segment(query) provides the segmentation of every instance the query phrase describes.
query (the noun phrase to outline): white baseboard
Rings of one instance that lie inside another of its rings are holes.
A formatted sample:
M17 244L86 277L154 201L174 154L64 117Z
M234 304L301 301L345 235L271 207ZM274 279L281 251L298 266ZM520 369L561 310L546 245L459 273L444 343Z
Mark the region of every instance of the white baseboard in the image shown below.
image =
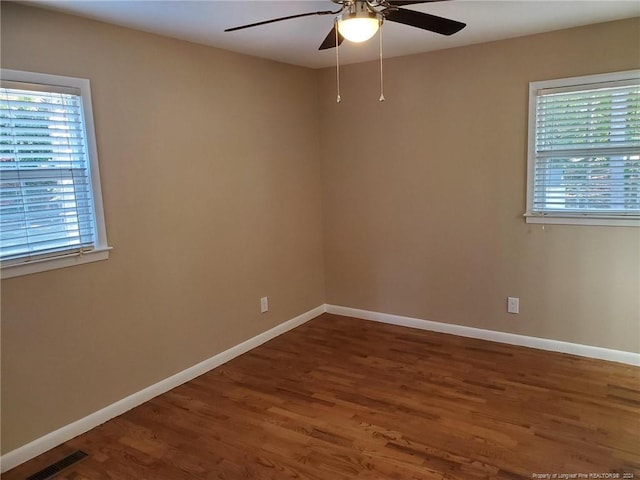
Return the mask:
M131 395L85 417L41 437L0 457L0 472L3 473L137 406L201 375L296 327L301 325L325 312L402 326L539 349L558 352L640 366L640 354L566 342L437 322L340 306L324 304L317 307L191 367Z
M586 357L611 361L631 365L640 366L640 354L629 352L542 338L482 329L471 327L437 322L402 316L326 304L326 312L334 314L355 317L373 321L426 330L485 340L551 351L571 354Z
M4 455L0 459L0 472L5 472L103 423L155 397L189 381L278 336L313 319L326 311L325 305L321 305L237 345L191 367L116 402L104 408L35 440Z

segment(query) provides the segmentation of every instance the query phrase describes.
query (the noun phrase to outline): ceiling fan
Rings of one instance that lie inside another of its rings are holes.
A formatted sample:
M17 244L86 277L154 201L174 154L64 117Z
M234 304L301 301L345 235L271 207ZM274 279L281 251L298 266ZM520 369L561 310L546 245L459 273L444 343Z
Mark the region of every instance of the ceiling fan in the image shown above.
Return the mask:
M463 29L467 25L461 22L421 12L400 8L406 5L426 3L444 0L330 0L341 7L334 11L329 10L297 14L258 22L226 29L225 33L287 20L314 15L335 15L332 28L320 46L319 51L336 47L336 64L337 102L341 103L340 88L339 58L338 49L344 39L357 43L366 41L373 37L384 21L389 21L399 23L444 35L451 35ZM385 100L383 85L382 48L382 30L380 30L380 103Z
M336 15L333 27L320 46L319 50L329 49L340 45L344 39L354 42L364 42L373 36L384 21L395 22L445 35L451 35L466 27L465 23L421 12L400 8L406 5L426 3L444 0L428 0L416 1L394 0L330 0L341 7L334 11L329 10L297 14L258 22L226 29L225 33L286 20L315 15Z

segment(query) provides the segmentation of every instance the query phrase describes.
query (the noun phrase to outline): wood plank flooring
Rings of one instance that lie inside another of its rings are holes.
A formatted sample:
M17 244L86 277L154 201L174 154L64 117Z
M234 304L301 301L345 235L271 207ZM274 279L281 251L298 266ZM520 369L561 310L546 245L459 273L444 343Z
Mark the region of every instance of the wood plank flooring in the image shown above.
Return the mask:
M223 479L308 479L325 480L362 479L530 479L547 473L558 478L640 478L640 368L624 365L324 314L320 317L261 346L200 377L150 401L39 457L5 474L3 480L23 479L51 461L80 448L90 456L58 477L65 480L131 479L140 480Z

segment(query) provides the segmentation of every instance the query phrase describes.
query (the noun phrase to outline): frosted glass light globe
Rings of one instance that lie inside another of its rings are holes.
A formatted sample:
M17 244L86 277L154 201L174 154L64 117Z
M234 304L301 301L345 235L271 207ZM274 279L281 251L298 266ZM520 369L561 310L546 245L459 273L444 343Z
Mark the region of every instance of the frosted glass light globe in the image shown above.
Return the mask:
M352 42L360 43L370 39L377 31L379 27L379 20L371 14L366 13L364 14L358 13L356 14L348 14L338 22L338 29L340 34L346 39Z

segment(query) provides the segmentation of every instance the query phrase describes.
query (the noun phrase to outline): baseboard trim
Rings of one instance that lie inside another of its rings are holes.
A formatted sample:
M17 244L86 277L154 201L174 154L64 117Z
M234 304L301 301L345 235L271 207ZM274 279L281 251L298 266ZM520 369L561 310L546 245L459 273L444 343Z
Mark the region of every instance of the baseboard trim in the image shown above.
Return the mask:
M640 354L629 352L542 338L482 329L471 327L437 322L415 318L326 304L326 312L334 314L355 317L373 321L461 336L551 351L616 362L640 367Z
M111 419L128 411L153 398L193 379L237 357L290 330L299 326L327 311L324 304L315 308L245 341L195 365L120 400L87 416L47 434L0 457L0 472L3 473L65 442L102 424Z
M174 375L165 379L72 423L45 435L0 457L0 472L3 473L129 410L201 375L320 315L324 312L402 326L515 345L611 361L640 367L640 354L592 346L489 330L432 321L415 318L334 305L324 304L302 314Z

